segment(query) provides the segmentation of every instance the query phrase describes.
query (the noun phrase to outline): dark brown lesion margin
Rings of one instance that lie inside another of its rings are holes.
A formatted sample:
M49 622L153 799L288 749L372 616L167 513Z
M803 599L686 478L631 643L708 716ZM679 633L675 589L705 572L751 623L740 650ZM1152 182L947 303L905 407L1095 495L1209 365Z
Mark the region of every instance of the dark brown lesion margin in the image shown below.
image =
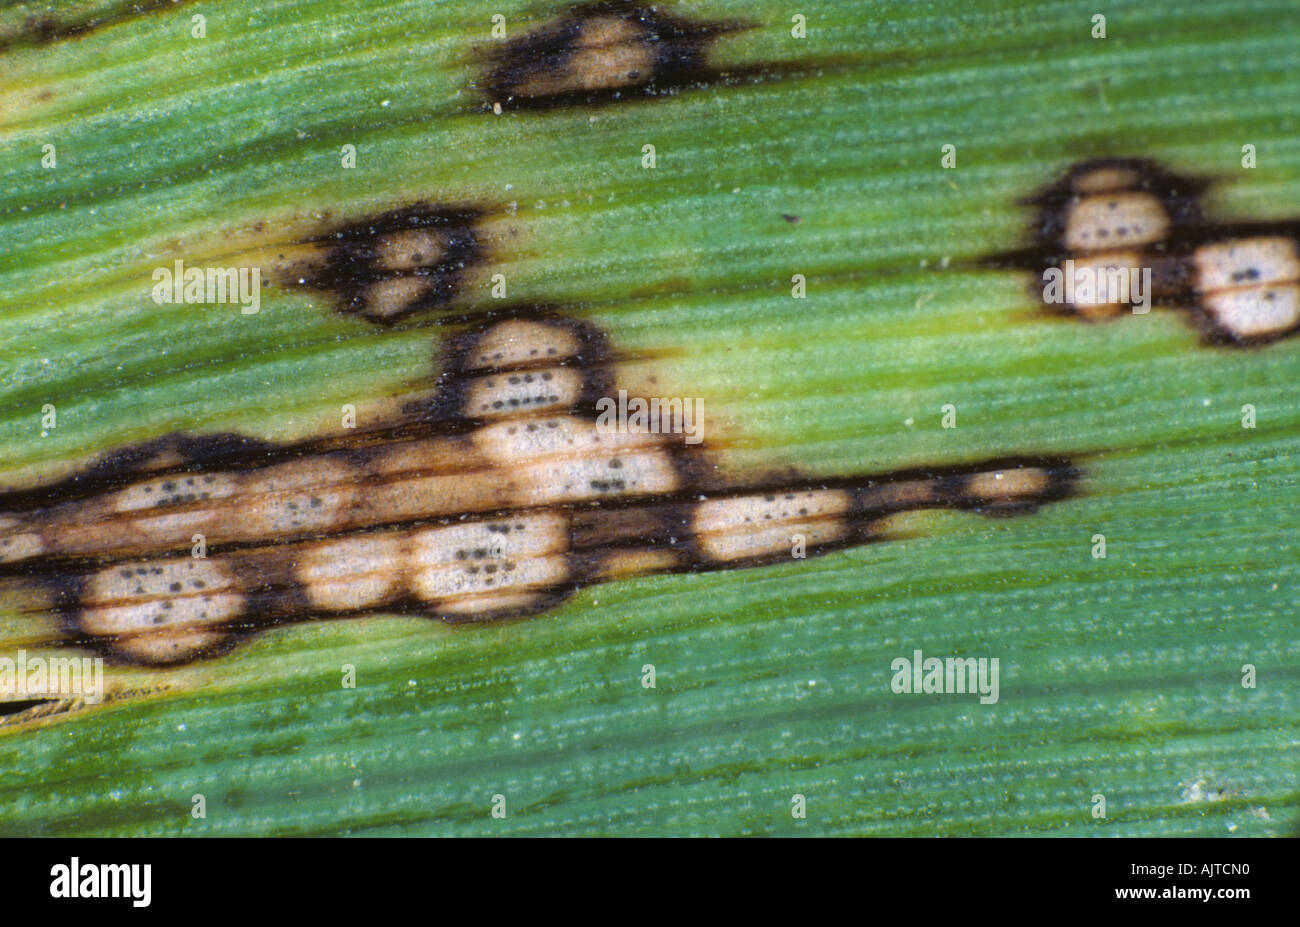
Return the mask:
M1169 215L1170 231L1164 240L1139 248L1151 258L1153 290L1151 307L1182 311L1205 345L1256 348L1296 336L1295 329L1249 338L1239 337L1221 327L1208 312L1202 310L1194 286L1190 263L1195 250L1203 246L1239 238L1282 236L1296 240L1300 248L1300 219L1263 221L1219 221L1208 215L1203 206L1203 196L1224 178L1194 176L1173 171L1153 158L1106 156L1075 162L1049 184L1016 202L1036 210L1025 245L976 257L972 263L978 269L1027 272L1031 275L1027 288L1042 314L1095 323L1066 305L1043 301L1043 273L1050 268L1059 267L1074 254L1064 246L1065 207L1076 192L1073 185L1077 178L1102 168L1131 169L1139 179L1133 191L1149 193L1157 198Z
M490 103L509 104L514 108L545 108L591 104L633 97L654 97L686 86L713 83L722 75L706 63L707 52L714 41L725 34L753 26L739 21L704 21L687 19L662 10L657 6L617 0L596 0L572 5L545 24L490 51L486 57L487 68L477 85ZM651 67L617 86L530 94L523 90L531 81L548 80L563 82L566 70L572 62L584 27L603 21L617 21L628 24L637 34L637 42L649 55Z
M1020 247L976 257L975 266L985 269L1027 271L1034 274L1029 287L1048 314L1076 316L1068 306L1042 302L1042 272L1062 264L1073 255L1063 242L1066 206L1076 194L1074 184L1077 179L1093 172L1109 168L1131 170L1139 179L1134 191L1152 194L1162 205L1170 218L1170 233L1167 239L1142 248L1154 256L1174 259L1165 270L1166 279L1162 280L1160 305L1177 305L1191 296L1190 279L1179 259L1203 241L1213 227L1203 211L1201 198L1211 185L1210 180L1175 173L1153 159L1130 157L1100 157L1077 162L1068 168L1053 182L1018 200L1016 204L1035 209L1027 244Z
M315 248L318 256L304 262L288 264L271 272L272 282L287 289L302 288L330 295L338 312L360 316L377 325L390 325L418 313L448 309L458 301L471 272L486 265L490 257L477 225L485 216L501 211L481 204L451 204L419 202L337 224L320 233L299 240L293 244ZM390 270L377 266L377 248L387 234L421 230L436 233L444 245L434 261L409 270ZM400 278L412 278L427 284L427 291L397 311L381 312L372 303L372 286Z

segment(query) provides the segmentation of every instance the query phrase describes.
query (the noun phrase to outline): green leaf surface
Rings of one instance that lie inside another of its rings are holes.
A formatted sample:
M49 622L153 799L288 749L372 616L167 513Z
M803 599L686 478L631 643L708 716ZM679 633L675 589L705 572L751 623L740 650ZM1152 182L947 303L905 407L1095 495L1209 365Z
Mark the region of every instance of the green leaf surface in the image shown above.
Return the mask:
M0 488L69 473L94 453L173 432L236 431L282 441L318 433L344 403L364 404L422 387L454 325L433 314L383 329L338 313L318 294L269 289L256 316L231 307L159 306L148 297L155 266L228 262L326 222L422 200L492 205L492 271L506 274L513 300L554 304L606 328L634 375L654 376L674 395L705 397L723 468L738 475L793 467L819 478L1017 454L1070 454L1084 470L1079 496L1018 519L933 511L894 520L891 541L759 569L643 578L588 587L562 607L529 620L461 627L397 615L282 627L183 674L174 690L0 735L0 835L492 834L1295 835L1300 827L1300 647L1296 641L1300 340L1249 349L1206 346L1176 310L1091 324L1038 312L1025 274L976 268L978 257L1025 244L1032 216L1020 200L1084 157L1132 154L1214 181L1205 208L1226 221L1300 216L1300 8L1288 0L1117 2L827 2L808 7L808 38L791 38L789 4L713 0L673 5L679 15L752 24L719 40L713 60L753 76L646 100L494 115L474 89L496 11L516 36L561 9L544 3L223 0L129 15L121 2L57 4L49 15L100 26L41 42L25 26L46 4L0 4L0 272ZM1001 699L892 693L890 662L914 652L1000 658ZM29 641L38 618L10 585L0 585L0 652ZM41 434L42 404L59 408L59 427ZM791 299L792 274L807 276L808 299ZM357 688L340 689L341 665L358 667ZM940 428L943 404L958 406L958 428ZM957 169L940 168L942 145L957 146ZM790 816L794 793L808 797L807 820ZM1258 168L1241 169L1242 145L1256 145ZM357 146L357 168L340 168L342 145ZM190 817L192 795L206 795L208 818ZM1095 12L1107 14L1107 38L1090 37ZM206 15L207 38L190 38L193 14ZM40 167L44 143L58 148L57 168ZM1257 666L1258 687L1241 687L1242 665ZM1107 559L1090 556L1095 533L1107 536ZM510 802L505 820L489 814L496 793ZM641 687L644 663L656 665L657 688ZM657 168L640 166L645 143L656 145ZM1258 427L1242 428L1242 405L1256 407ZM1094 794L1106 796L1107 818L1092 817ZM486 275L469 301L489 304Z

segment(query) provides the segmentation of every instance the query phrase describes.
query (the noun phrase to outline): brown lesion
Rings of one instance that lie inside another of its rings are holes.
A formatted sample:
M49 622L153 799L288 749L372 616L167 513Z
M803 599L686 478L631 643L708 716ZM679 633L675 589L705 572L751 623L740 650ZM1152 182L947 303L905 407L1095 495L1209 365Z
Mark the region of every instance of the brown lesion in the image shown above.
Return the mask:
M269 268L272 281L288 289L300 288L329 294L339 312L358 315L374 323L389 324L419 312L445 310L457 304L473 272L487 262L487 248L479 224L489 211L482 206L418 203L404 207L354 219L278 249Z
M750 26L736 21L706 21L677 16L655 5L602 0L572 6L545 24L491 51L479 87L491 104L516 108L543 108L591 104L670 93L687 86L705 86L726 78L727 74L709 64L709 50L718 37Z
M588 584L637 575L751 567L885 539L892 515L927 508L967 509L990 515L1021 514L1071 494L1078 471L1064 458L1002 458L956 467L814 479L793 472L729 480L717 466L716 443L686 444L681 433L614 434L597 427L596 399L616 392L616 356L605 333L591 324L529 310L479 323L447 343L435 402L410 406L402 420L348 441L334 436L287 445L175 436L111 455L84 480L0 499L0 572L47 587L66 624L65 644L96 646L117 660L154 665L181 663L223 652L259 628L316 618L402 612L460 621L519 617L544 611ZM205 536L206 558L190 556L194 534Z
M1212 183L1207 179L1179 174L1148 158L1099 158L1072 165L1057 180L1022 202L1036 211L1028 246L993 254L979 260L982 266L1031 272L1030 290L1045 311L1095 322L1113 319L1125 313L1131 304L1108 294L1072 303L1051 303L1045 299L1044 274L1054 268L1065 271L1069 260L1076 269L1151 271L1151 305L1184 312L1206 343L1259 346L1300 332L1300 220L1273 222L1223 222L1207 214L1201 201Z

